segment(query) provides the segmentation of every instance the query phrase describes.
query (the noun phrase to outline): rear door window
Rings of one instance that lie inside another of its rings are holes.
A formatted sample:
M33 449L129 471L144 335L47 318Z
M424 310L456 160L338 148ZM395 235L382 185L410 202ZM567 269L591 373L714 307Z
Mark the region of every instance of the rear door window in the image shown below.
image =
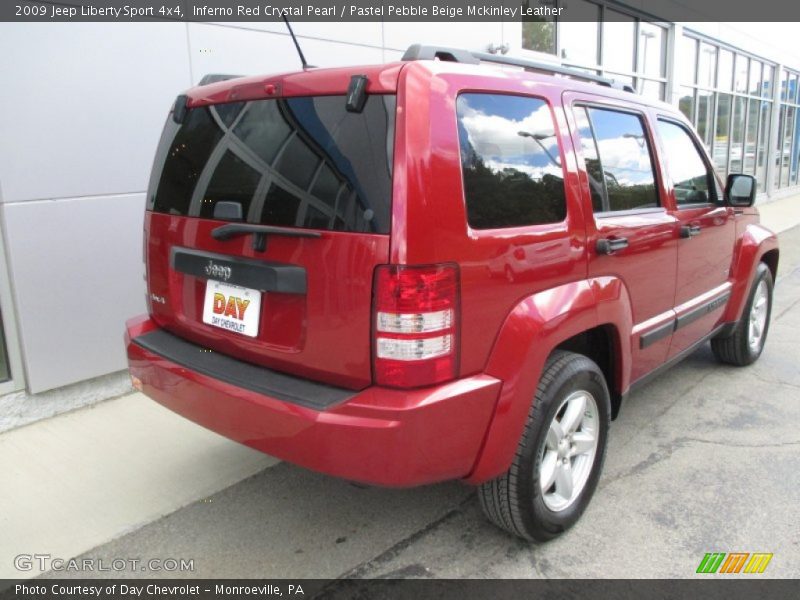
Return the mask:
M560 151L550 108L544 100L530 97L497 94L463 93L457 99L458 126L464 190L468 223L474 229L502 228L561 222L566 216L566 201Z
M590 181L593 208L595 212L622 211L658 207L659 201L650 143L641 116L632 113L596 107L576 106L575 113L581 149Z
M233 103L189 109L180 127L168 119L157 155L149 193L150 209L169 214L213 219L217 202L237 202L248 222L263 224L359 232L388 233L391 207L391 169L396 97L389 95L369 96L361 114L345 111L345 96L304 97Z

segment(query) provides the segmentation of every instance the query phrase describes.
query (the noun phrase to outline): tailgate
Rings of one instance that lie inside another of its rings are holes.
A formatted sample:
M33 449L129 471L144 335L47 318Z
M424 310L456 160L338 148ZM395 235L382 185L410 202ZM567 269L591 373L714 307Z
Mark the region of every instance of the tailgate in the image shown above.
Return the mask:
M393 95L370 95L362 112L347 112L345 96L278 98L189 108L178 122L168 118L156 158L148 196L146 223L146 257L151 315L162 327L201 346L205 351L218 352L253 363L338 386L361 388L371 381L370 331L372 276L376 265L388 262L393 132L395 103Z

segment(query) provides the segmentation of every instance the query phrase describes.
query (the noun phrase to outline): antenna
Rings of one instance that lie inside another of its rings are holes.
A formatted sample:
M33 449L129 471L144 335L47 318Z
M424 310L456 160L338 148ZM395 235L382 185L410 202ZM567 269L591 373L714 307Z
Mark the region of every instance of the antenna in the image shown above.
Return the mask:
M291 36L297 51L304 70L311 68L316 68L312 65L309 65L306 60L291 26L287 17L285 13L282 16Z

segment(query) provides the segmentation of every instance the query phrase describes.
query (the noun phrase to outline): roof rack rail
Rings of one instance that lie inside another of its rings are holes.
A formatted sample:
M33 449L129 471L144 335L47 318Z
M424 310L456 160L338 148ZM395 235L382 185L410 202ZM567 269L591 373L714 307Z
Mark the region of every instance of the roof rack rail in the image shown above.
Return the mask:
M629 92L636 93L631 85L616 81L612 79L555 64L481 52L471 52L466 50L417 44L413 44L407 50L401 60L405 61L422 60L438 60L469 64L480 64L480 62L491 62L499 64L521 67L527 69L562 75L590 82Z

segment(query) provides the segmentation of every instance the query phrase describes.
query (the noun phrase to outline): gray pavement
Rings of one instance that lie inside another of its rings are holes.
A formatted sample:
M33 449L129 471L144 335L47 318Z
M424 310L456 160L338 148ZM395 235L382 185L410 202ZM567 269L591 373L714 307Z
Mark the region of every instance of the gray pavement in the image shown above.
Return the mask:
M708 345L631 397L612 426L604 473L592 503L578 525L561 538L543 545L530 545L507 536L484 521L472 490L456 482L400 491L360 487L282 463L85 554L83 558L194 558L194 577L645 577L692 577L705 552L774 552L764 576L800 578L800 469L800 334L800 227L781 234L782 258L769 339L761 360L750 368L739 369L716 364ZM148 576L148 572L113 573L115 576Z

